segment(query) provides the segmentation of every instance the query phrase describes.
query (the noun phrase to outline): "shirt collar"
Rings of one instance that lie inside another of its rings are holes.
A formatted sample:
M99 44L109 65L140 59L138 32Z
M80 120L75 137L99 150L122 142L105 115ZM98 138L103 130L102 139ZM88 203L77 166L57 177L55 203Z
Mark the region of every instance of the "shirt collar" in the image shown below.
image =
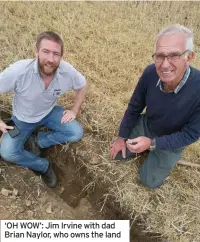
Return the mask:
M176 88L175 88L173 92L176 94L177 94L187 81L191 71L189 66L188 66L185 72L183 77ZM163 84L164 83L160 80L162 79L159 79L156 85L157 88L159 86L161 91L165 92Z
M34 71L34 73L39 73L38 65L38 61L37 57L34 61L33 67Z

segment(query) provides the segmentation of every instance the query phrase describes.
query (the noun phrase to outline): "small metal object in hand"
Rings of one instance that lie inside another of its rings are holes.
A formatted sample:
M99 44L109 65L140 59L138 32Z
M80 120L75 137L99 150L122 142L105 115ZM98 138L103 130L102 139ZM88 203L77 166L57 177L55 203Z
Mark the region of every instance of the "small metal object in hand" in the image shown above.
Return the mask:
M138 142L131 142L133 143L129 143L132 145L136 145Z

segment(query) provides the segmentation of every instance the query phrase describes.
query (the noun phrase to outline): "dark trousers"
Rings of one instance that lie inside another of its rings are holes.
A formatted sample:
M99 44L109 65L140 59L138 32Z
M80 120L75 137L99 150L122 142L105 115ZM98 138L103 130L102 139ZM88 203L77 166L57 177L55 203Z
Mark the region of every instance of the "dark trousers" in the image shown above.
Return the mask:
M148 157L147 158L140 167L140 180L142 184L150 188L154 188L158 187L163 184L166 178L176 163L180 158L183 148L178 148L180 149L164 150L159 150L149 151ZM156 136L155 134L151 133L147 126L147 122L146 115L142 114L139 119L136 125L133 129L129 138L136 138L140 136L145 136L151 138L155 138ZM134 154L132 153L127 149L126 150L126 158L124 159L121 152L118 153L115 159L118 160L126 160L131 158Z

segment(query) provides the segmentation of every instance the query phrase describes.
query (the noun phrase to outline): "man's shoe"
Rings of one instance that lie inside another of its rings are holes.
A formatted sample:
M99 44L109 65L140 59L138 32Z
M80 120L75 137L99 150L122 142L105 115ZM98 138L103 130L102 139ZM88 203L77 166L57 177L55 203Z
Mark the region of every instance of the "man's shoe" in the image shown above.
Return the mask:
M39 146L37 142L37 138L36 135L32 134L27 141L28 149L37 156L40 157L42 152L41 153L41 148Z
M41 176L41 177L43 181L48 187L52 188L56 187L57 183L57 177L54 171L51 163L49 163L49 165L48 169L46 173L42 173Z

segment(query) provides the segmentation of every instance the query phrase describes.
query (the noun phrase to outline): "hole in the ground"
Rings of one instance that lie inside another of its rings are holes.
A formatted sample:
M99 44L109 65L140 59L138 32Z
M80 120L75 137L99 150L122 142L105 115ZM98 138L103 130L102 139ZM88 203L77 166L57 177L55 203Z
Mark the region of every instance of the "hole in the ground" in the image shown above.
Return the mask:
M115 202L113 198L106 199L105 203L105 194L107 194L107 188L105 184L94 184L91 175L87 173L87 169L79 164L79 163L70 152L62 151L61 147L58 146L53 148L48 149L45 153L46 157L54 162L56 171L59 177L60 182L60 186L63 187L62 193L57 191L60 189L55 189L55 191L66 203L74 208L79 205L81 199L87 197L89 200L92 206L95 219L110 219L114 220L125 219L130 219L128 215L122 214L120 208L119 203ZM148 235L142 233L142 226L137 224L138 221L132 225L130 232L131 242L160 242L161 239L154 237L158 234L146 234Z
M119 204L113 200L115 198L106 199L105 203L105 194L107 194L107 188L105 184L94 184L92 177L87 172L86 167L81 166L74 156L69 153L62 150L60 146L56 146L45 150L44 155L46 157L53 162L60 181L58 188L54 189L55 193L59 195L70 207L76 208L80 203L83 198L87 198L90 202L92 206L93 215L93 219L111 219L115 220L124 219L130 219L129 216L121 213ZM160 242L161 239L154 237L158 234L146 234L148 235L142 233L142 226L136 221L132 226L130 233L131 238L130 242ZM10 118L10 114L6 111L1 111L1 115L2 119L6 121Z

